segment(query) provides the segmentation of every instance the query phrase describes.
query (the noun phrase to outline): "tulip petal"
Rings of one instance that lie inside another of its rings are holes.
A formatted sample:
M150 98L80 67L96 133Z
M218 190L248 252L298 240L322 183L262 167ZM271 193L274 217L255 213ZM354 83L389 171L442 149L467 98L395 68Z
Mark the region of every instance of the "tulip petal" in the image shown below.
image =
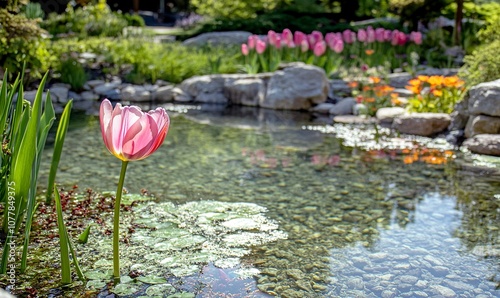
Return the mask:
M100 123L103 140L105 144L105 145L109 150L109 145L108 138L106 138L106 130L108 127L111 120L111 116L113 109L111 102L107 99L104 99L101 104L100 109Z
M131 139L127 139L123 146L123 153L126 158L130 160L138 160L147 157L146 153L149 151L154 141L156 134L156 123L152 126L149 120L148 114L144 114L138 122L141 128L139 132Z

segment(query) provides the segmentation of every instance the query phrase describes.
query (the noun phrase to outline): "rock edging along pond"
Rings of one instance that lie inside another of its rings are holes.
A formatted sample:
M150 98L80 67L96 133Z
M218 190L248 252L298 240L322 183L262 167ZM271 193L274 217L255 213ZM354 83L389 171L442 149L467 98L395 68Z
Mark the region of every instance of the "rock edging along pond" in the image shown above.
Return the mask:
M356 113L359 106L354 98L346 97L351 92L347 82L340 80L328 80L322 68L298 62L285 65L274 73L248 74L223 74L196 76L188 79L177 85L159 81L154 84L134 85L122 82L120 78L114 77L108 82L101 80L90 80L84 86L85 91L78 93L71 91L68 84L55 83L49 88L56 104L56 111L62 112L62 106L67 103L69 98L74 98L74 110L97 111L99 100L106 98L117 101L156 103L160 104L170 102L176 103L238 105L284 110L307 110L314 114L336 116ZM424 136L433 136L446 132L451 143L460 144L463 138L471 138L481 134L488 135L465 142L464 146L473 152L500 156L500 101L500 80L480 84L471 88L463 101L459 102L451 116L446 114L433 114L408 113L400 107L381 108L376 117L381 124L392 124L392 128L402 133ZM407 90L402 88L411 77L409 73L397 73L389 75L389 82L403 103L409 95ZM417 74L453 74L452 70L439 70L430 68L421 71ZM26 91L25 99L32 101L36 91Z

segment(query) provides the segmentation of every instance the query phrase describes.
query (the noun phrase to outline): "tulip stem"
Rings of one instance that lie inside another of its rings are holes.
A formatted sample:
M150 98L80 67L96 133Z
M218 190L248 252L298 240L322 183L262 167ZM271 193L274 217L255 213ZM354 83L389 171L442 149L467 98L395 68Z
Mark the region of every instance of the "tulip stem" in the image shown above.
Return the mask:
M128 163L128 161L122 161L122 165L117 189L115 202L114 209L114 218L113 241L113 251L114 279L114 283L117 284L120 282L120 274L119 251L119 227L120 209L122 193L124 183L125 175Z

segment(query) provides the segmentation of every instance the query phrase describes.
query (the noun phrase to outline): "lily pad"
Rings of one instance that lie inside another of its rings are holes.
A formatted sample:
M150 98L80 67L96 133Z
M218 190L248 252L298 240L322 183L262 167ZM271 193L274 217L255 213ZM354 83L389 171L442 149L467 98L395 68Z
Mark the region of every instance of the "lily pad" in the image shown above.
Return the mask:
M191 265L191 266L180 267L178 268L174 268L170 270L173 275L177 277L187 276L192 275L199 272L200 270L200 268L199 267L195 265Z
M180 292L182 293L178 293L171 295L167 296L167 298L194 298L195 296L195 294L194 293L184 292Z
M162 284L158 285L154 285L149 287L146 291L146 293L149 297L154 296L158 296L162 297L166 294L170 294L175 292L177 290L170 284Z
M110 268L114 265L113 264L111 260L102 259L100 260L99 260L94 263L96 267L101 268Z
M106 282L105 282L101 280L89 280L86 285L87 288L92 289L101 289L106 286Z
M106 280L112 276L111 272L105 272L94 270L96 271L89 271L85 272L85 277L90 280Z
M114 287L111 291L113 293L117 295L131 295L135 293L139 290L137 286L130 284L118 284L118 285Z
M237 230L253 230L258 228L259 224L255 221L253 219L247 218L235 218L228 221L222 223L221 225L230 229Z
M191 235L188 231L174 227L167 227L165 228L159 229L155 231L151 232L151 236L155 237L170 238L181 237Z
M167 280L165 278L156 276L141 276L136 279L139 281L149 284L162 284L167 282Z
M131 277L124 275L126 276L121 276L120 281L121 284L126 284L134 282L134 278L133 280Z

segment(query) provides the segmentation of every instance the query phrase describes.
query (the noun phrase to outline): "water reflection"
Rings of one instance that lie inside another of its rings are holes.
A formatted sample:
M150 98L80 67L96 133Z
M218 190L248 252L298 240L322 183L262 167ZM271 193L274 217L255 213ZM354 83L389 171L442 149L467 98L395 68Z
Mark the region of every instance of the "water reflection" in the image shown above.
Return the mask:
M146 187L161 200L179 203L201 199L234 202L252 202L268 208L268 216L277 221L290 238L257 247L245 260L262 270L256 278L258 290L284 297L419 297L436 296L492 297L500 295L497 289L499 266L499 200L493 196L500 193L498 180L484 177L453 160L445 150L405 152L402 148L365 150L345 146L345 141L319 131L303 130L302 126L311 124L308 113L278 112L253 108L209 111L201 108L189 110L185 116L172 116L172 126L164 146L151 158L130 165L126 187L134 193ZM114 189L120 165L106 150L102 143L97 123L73 129L68 135L58 180L67 184L78 183L81 188L90 187L100 190ZM219 276L220 272L212 268L207 271L208 276ZM49 169L46 163L40 168Z

